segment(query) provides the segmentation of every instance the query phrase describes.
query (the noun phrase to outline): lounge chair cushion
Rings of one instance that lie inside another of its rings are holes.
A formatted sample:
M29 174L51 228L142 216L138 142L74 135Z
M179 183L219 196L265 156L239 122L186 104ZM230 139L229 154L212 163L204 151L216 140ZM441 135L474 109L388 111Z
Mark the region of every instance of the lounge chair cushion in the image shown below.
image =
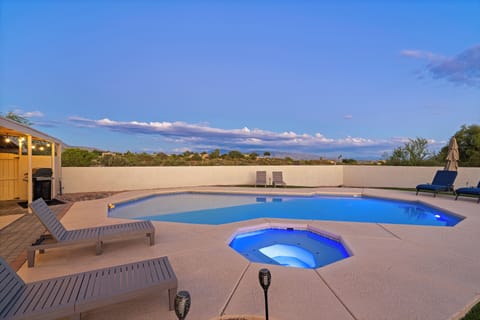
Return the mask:
M477 196L479 197L478 202L480 202L480 181L477 186L478 187L463 187L456 190L455 191L456 196L455 200L457 200L460 195L466 195Z
M440 185L428 184L419 184L421 185L417 185L416 189L418 190L422 190L439 191L447 191L451 190L451 186Z
M419 191L433 191L435 195L440 191L453 191L453 184L455 180L457 175L457 171L438 170L435 175L433 180L431 184L420 184L416 186L417 195Z
M478 186L477 188L473 187L463 187L465 188L460 188L456 190L456 193L459 194L476 195L480 195L480 189Z

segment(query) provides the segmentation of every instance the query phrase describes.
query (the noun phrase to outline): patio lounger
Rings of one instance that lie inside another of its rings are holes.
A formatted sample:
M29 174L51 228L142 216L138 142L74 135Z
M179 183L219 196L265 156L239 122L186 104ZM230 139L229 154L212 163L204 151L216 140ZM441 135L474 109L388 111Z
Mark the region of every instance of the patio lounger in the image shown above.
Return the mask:
M102 246L103 241L118 238L145 236L149 237L150 245L154 245L155 239L155 229L153 225L150 221L141 221L129 223L110 225L80 229L70 230L66 230L63 225L49 208L43 199L39 198L31 203L30 207L51 235L41 237L27 249L28 267L34 267L35 254L38 249L42 254L45 249L57 248L58 247L85 244L95 244L97 256L103 252Z
M169 310L173 310L178 281L167 257L163 257L127 264L54 278L29 283L25 283L11 268L1 256L0 258L0 319L18 320L23 319L53 319L67 316L79 319L80 313L100 307L132 299L140 295L153 294L161 290L168 290L169 300Z
M267 175L266 171L256 171L256 178L255 187L258 185L266 187L267 185Z
M480 181L477 186L478 187L463 187L456 190L455 189L455 193L456 195L455 200L457 200L459 196L464 195L478 196L477 204L478 203L480 203Z
M279 186L286 186L286 184L283 180L283 172L281 171L273 171L272 174L273 185L274 187Z
M454 191L454 185L453 185L457 175L457 171L438 170L435 175L433 180L431 184L421 184L416 186L416 195L418 195L419 191L433 191L435 197L439 191Z

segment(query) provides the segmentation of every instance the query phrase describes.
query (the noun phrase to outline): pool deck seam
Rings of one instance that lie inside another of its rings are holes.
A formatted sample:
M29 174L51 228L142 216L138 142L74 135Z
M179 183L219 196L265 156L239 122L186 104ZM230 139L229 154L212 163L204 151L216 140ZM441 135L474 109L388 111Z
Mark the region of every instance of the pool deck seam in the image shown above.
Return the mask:
M355 320L359 320L342 300L339 295L337 295L335 291L333 289L321 275L318 271L318 269L315 269L314 271L325 285L328 289L335 297L344 308L352 317Z
M375 224L378 225L380 227L388 233L392 235L394 237L400 240L404 240L403 239L390 230L382 224L378 223Z
M250 267L252 263L250 262L249 261L247 265L244 269L234 287L225 304L221 311L220 316L226 315L225 314L225 312L231 300L235 294L246 273Z

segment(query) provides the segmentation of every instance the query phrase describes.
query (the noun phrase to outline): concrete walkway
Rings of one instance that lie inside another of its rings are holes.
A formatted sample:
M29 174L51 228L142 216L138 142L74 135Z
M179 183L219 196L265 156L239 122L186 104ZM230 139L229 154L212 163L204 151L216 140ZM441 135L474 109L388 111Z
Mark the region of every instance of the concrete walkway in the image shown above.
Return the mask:
M258 283L258 270L266 266L272 272L272 284L269 291L270 317L279 320L304 319L366 320L385 319L415 319L430 320L453 319L480 296L480 231L480 206L473 200L465 199L454 201L452 196L439 196L435 198L429 194L422 194L416 197L415 193L372 189L321 188L311 189L208 188L204 187L174 190L224 191L261 193L274 191L299 194L326 193L358 194L407 200L418 200L466 217L454 227L434 227L403 225L303 220L260 219L215 226L160 222L154 222L156 229L156 244L150 247L145 239L106 242L103 255L97 256L92 246L51 250L37 257L35 268L21 267L18 273L27 282L153 257L168 256L179 280L179 290L188 290L193 298L188 320L207 320L225 314L263 315L263 292ZM231 236L238 228L268 223L280 223L299 225L310 225L341 236L355 256L315 270L290 268L249 262L228 246ZM82 315L82 319L176 319L175 313L167 310L167 292L159 292L154 296L148 296L98 309ZM68 229L122 222L126 220L107 218L107 204L149 194L153 191L137 191L117 194L109 198L75 203L61 220Z

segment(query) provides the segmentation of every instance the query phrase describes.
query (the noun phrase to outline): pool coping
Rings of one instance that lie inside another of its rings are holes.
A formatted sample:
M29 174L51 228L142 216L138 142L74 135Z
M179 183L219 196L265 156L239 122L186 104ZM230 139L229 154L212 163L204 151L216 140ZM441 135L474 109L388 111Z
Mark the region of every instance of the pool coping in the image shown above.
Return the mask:
M363 188L339 188L287 189L268 190L268 194L357 194L385 198L420 202L466 217L454 227L444 228L421 226L304 220L260 219L215 226L203 226L164 222L154 222L156 229L156 246L148 247L143 240L106 243L103 255L96 256L87 248L52 250L40 256L36 267L29 269L24 265L18 272L27 282L122 263L127 263L147 257L168 255L179 280L179 290L189 290L192 296L192 308L188 319L208 319L227 314L263 314L263 293L258 283L257 271L264 266L272 271L270 315L279 320L311 317L317 315L329 319L458 319L479 295L480 275L477 271L480 266L480 254L476 248L480 235L477 231L480 227L479 204L468 199L454 201L452 196L433 196L429 194L415 196L414 192ZM224 245L234 230L240 227L263 223L287 223L306 224L340 236L356 255L318 269L301 269L251 263ZM128 220L107 217L106 210L108 203L139 197L152 192L219 191L257 194L260 188L210 187L197 187L131 191L117 194L108 198L74 203L62 221L69 229L122 222ZM160 292L157 298L139 299L128 303L112 305L86 314L85 319L101 319L105 317L123 319L177 319L159 300L167 298Z

